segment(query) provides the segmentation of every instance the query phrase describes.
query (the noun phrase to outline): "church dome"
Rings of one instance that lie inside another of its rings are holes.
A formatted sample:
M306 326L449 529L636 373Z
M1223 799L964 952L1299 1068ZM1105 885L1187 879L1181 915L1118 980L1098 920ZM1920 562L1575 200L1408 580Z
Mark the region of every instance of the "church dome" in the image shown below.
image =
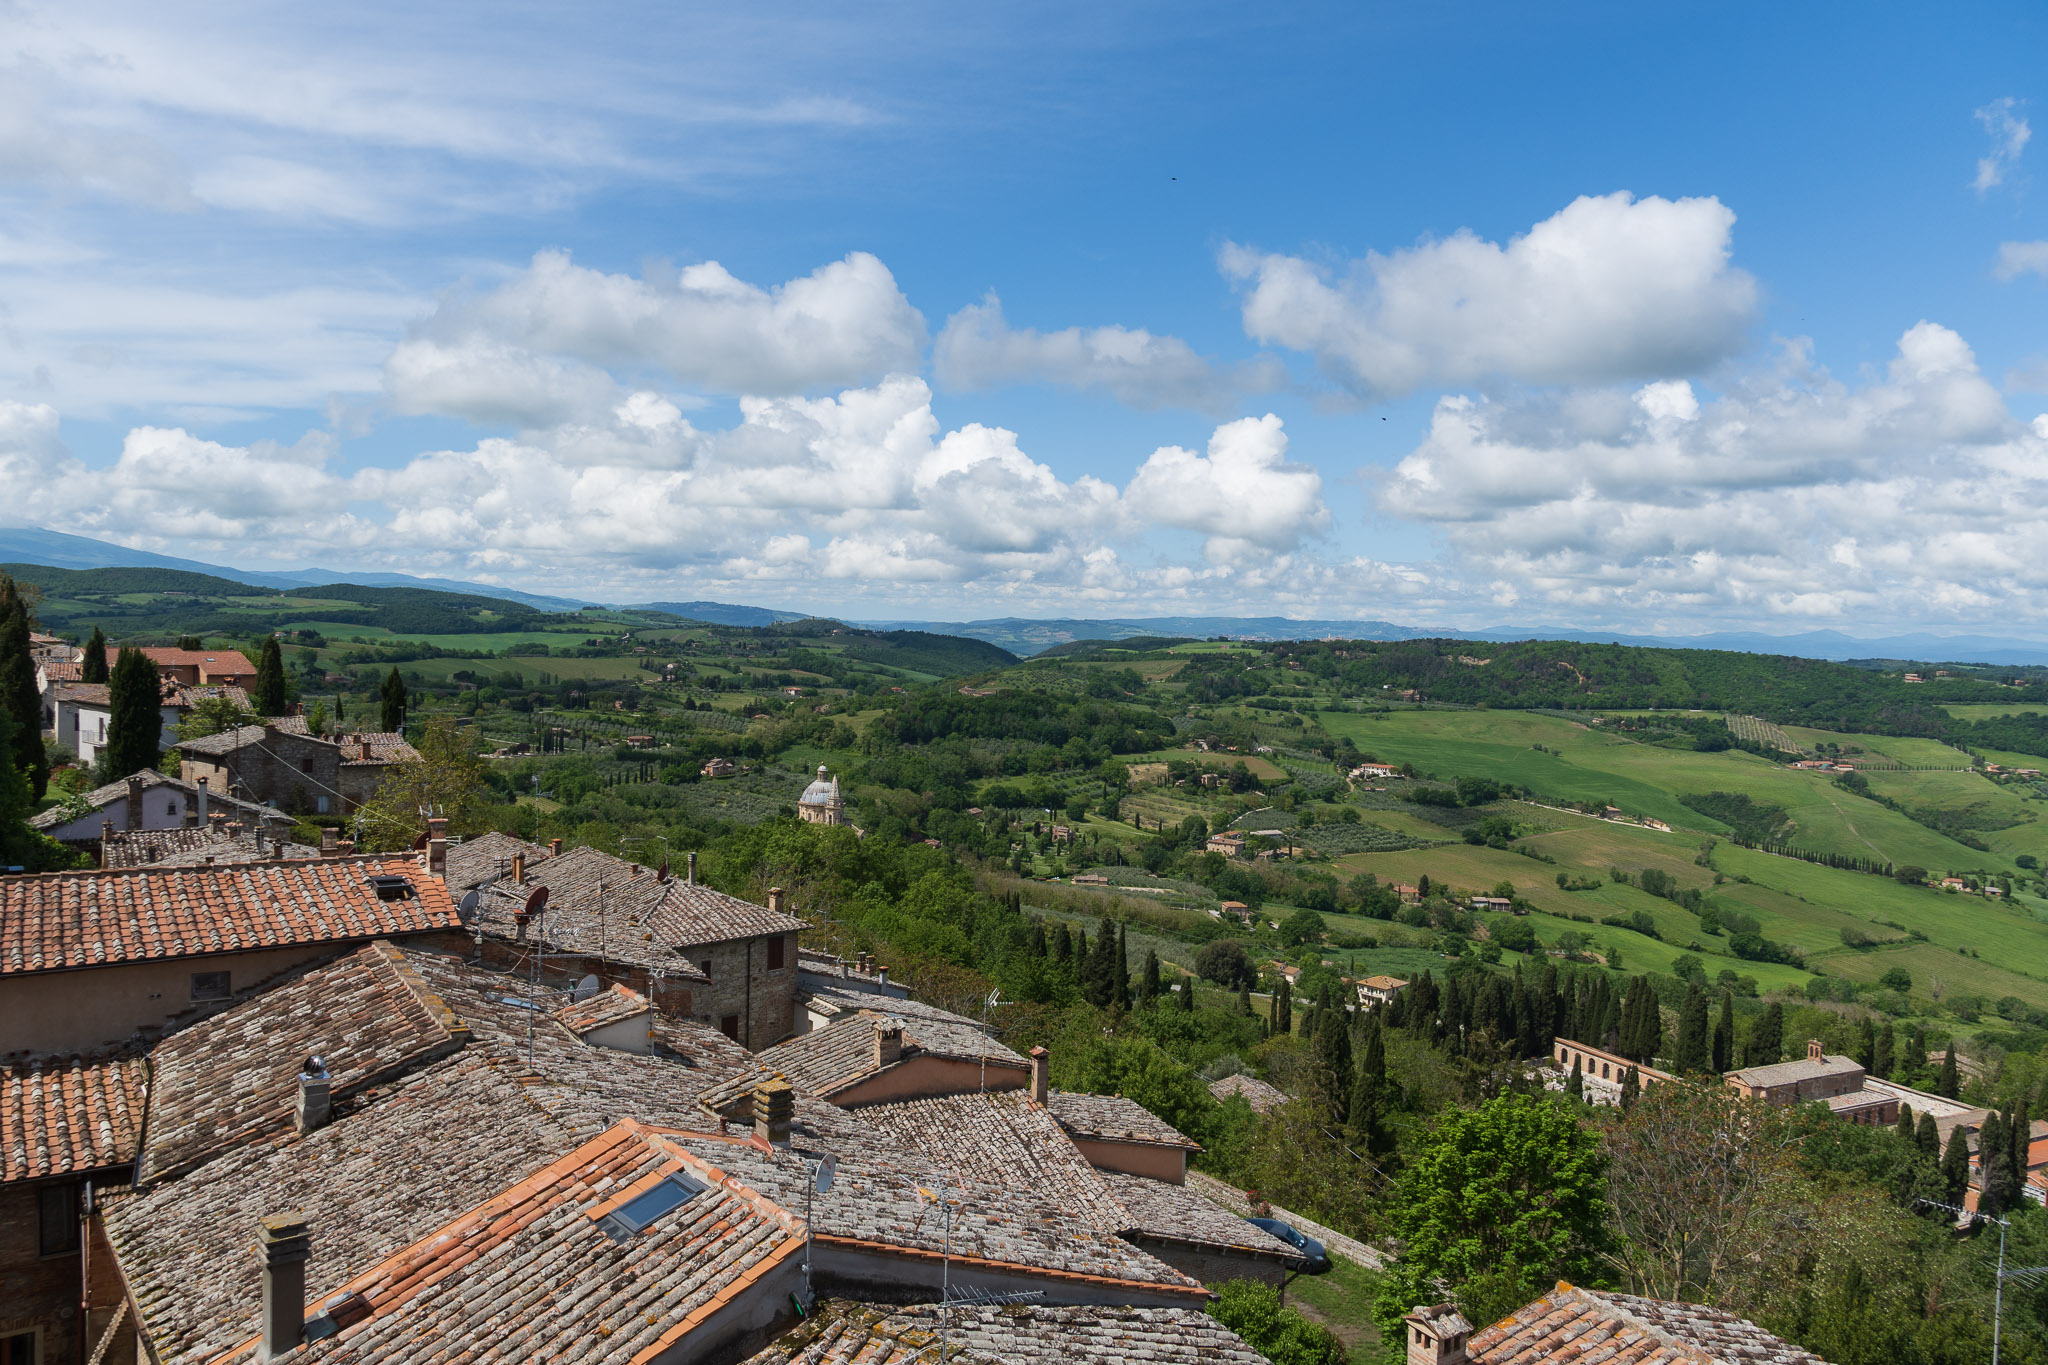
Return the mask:
M800 799L800 803L811 805L823 805L836 803L840 800L837 780L829 777L826 766L820 764L816 779L805 790Z

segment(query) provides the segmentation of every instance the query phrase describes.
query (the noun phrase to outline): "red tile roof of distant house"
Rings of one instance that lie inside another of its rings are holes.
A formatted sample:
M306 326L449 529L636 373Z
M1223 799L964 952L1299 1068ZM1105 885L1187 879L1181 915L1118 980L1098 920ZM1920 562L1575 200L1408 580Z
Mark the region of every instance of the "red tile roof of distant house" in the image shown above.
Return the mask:
M0 1182L23 1181L125 1165L134 1160L145 1108L145 1064L139 1053L120 1051L89 1054L55 1055L12 1054L0 1059Z
M208 674L226 676L255 675L256 669L240 652L232 650L191 650L169 647L139 647L142 654L159 667L195 667ZM109 645L106 649L106 658L110 668L118 659L120 647Z
M1555 1290L1469 1338L1468 1352L1475 1365L1549 1365L1599 1362L1632 1365L1827 1365L1822 1359L1725 1310L1699 1304L1671 1302L1582 1289L1561 1281Z
M171 868L147 867L0 878L0 977L21 974L460 929L461 921L445 883L425 875L417 859L395 856ZM370 877L399 876L411 882L410 896L380 901Z

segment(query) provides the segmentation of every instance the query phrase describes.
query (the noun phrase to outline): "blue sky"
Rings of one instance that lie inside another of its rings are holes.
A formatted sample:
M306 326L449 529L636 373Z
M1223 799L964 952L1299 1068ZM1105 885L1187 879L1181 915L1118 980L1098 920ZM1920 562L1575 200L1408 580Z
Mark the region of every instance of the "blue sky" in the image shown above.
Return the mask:
M145 5L0 5L0 480L9 519L247 567L331 566L465 577L622 600L716 597L870 618L1212 612L1651 630L1959 628L2048 638L2048 420L2048 235L2035 178L2044 23L2037 8L1514 6L818 6L358 6L335 14L231 3L176 17Z

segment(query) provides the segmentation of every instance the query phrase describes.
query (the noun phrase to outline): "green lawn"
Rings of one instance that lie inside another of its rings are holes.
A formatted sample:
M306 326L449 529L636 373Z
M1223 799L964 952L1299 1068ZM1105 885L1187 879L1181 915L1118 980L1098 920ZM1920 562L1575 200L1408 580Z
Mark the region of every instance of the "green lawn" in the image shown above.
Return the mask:
M1302 1311L1303 1315L1331 1330L1345 1343L1348 1361L1364 1364L1382 1359L1381 1338L1370 1312L1379 1289L1379 1278L1373 1271L1332 1253L1332 1269L1322 1276L1301 1276L1289 1282L1285 1296L1288 1304Z

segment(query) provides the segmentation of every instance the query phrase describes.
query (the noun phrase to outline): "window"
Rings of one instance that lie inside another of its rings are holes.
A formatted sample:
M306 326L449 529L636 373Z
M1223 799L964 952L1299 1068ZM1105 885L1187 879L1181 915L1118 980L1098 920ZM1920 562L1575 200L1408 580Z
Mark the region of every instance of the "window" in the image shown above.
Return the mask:
M733 1041L739 1041L739 1016L735 1014L729 1014L722 1017L719 1026L720 1032Z
M175 797L166 802L165 813L167 817L176 818L179 814L179 804Z
M225 971L192 973L190 1000L196 1002L227 1000L232 994L230 973Z
M0 1365L36 1365L36 1335L33 1331L0 1337Z
M785 940L779 936L768 939L766 947L767 969L771 971L779 971L785 967Z
M329 798L325 796L321 796L317 798L317 813L324 814L329 813Z
M77 1204L77 1185L69 1183L45 1185L39 1192L39 1256L52 1256L75 1252L79 1245L79 1214Z
M709 959L701 961L697 964L700 970L707 979L710 979L712 974L712 963Z
M679 1171L649 1190L635 1197L599 1221L599 1225L613 1242L623 1242L705 1189L706 1185Z

